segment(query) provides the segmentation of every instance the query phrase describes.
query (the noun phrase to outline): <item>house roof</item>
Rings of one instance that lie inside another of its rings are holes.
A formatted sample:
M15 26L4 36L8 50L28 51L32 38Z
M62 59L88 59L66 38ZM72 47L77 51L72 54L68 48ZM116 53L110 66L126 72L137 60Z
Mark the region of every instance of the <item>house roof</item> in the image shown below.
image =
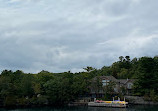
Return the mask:
M126 83L131 82L133 83L137 80L135 79L129 79Z
M134 79L116 79L115 77L111 76L98 76L96 77L92 80L96 80L98 78L104 80L102 79L107 79L115 82L123 84L127 84L128 82L132 82L132 83L136 80Z
M117 81L117 79L115 77L111 76L105 76L106 78L112 81L118 82Z
M117 79L115 77L111 76L98 76L98 78L103 79L101 80L106 79L116 82L117 82ZM97 78L96 76L95 80Z
M124 84L129 80L125 79L118 79L118 83L119 82L123 84Z
M118 79L118 82L122 83L120 84L125 84L129 82L133 82L132 83L136 80L134 79Z

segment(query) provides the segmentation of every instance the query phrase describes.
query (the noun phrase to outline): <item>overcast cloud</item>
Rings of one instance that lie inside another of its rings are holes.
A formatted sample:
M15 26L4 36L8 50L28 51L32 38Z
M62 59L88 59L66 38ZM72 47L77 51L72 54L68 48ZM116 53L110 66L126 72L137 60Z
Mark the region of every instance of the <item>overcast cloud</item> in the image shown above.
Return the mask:
M131 58L145 56L154 56L158 54L158 47L157 49L158 41L158 0L0 0L0 70L8 69L15 70L19 69L25 72L30 72L35 73L44 70L52 72L58 72L69 71L75 72L82 71L82 67L91 66L96 68L100 68L103 66L108 66L117 61L119 56L124 56L129 55Z

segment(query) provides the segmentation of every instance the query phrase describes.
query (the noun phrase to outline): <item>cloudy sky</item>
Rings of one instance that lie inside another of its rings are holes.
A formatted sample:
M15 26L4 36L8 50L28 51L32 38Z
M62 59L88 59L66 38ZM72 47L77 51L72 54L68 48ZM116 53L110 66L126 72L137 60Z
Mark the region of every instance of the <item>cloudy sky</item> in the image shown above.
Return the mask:
M154 56L158 54L158 11L158 0L0 0L0 70L9 69L14 71L18 69L27 72L35 73L44 70L52 72L58 72L69 71L75 72L82 71L82 68L89 66L100 68L103 66L108 66L117 61L119 56L124 56L129 55L131 58L145 56Z

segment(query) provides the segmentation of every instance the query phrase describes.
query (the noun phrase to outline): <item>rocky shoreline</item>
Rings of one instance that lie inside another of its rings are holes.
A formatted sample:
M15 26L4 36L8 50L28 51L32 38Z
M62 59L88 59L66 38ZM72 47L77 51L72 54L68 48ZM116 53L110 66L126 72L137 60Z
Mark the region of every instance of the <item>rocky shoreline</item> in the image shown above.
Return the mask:
M158 102L148 101L146 101L144 97L134 96L126 96L124 97L128 100L129 104L142 105L158 105Z

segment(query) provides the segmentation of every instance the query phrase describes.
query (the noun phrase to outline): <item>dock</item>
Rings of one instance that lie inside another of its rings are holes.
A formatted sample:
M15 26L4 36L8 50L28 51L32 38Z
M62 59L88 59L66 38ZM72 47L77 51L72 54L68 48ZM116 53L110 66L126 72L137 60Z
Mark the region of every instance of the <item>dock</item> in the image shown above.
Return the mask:
M106 101L98 100L94 100L94 102L90 102L89 101L88 106L99 107L109 107L122 108L126 108L128 106L128 102L124 101L126 100L122 101L118 100L114 101L116 100L110 101Z
M126 108L127 106L127 104L113 103L98 103L94 102L90 102L89 101L88 106L99 107L109 107L122 108Z

